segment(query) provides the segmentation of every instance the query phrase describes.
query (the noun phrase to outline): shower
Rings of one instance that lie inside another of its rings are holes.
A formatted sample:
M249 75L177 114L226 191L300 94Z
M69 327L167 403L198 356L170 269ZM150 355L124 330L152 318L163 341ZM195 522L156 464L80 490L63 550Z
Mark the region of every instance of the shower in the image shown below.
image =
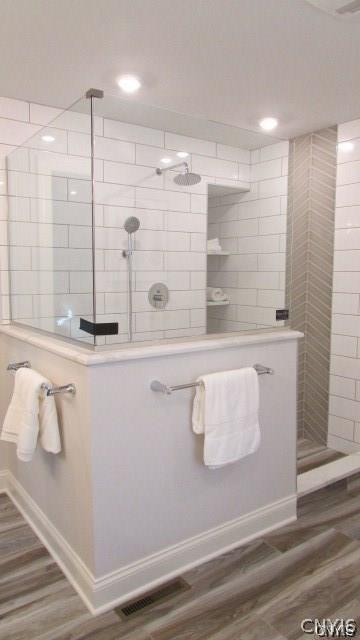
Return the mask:
M201 177L199 174L193 173L189 171L189 167L187 162L183 162L176 164L169 167L161 168L157 168L156 171L157 175L162 175L165 171L172 170L178 167L183 166L186 170L182 173L177 174L174 178L174 182L179 185L184 186L189 186L197 184L201 181Z
M124 227L125 231L128 233L129 239L130 241L132 237L132 234L136 232L139 228L140 227L140 223L139 219L134 216L131 216L125 220Z
M131 216L126 219L124 224L124 228L128 235L128 249L123 251L123 256L127 258L128 264L128 335L129 341L132 341L133 334L132 309L132 257L134 249L134 245L133 234L138 230L140 226L140 222L138 218L134 216Z

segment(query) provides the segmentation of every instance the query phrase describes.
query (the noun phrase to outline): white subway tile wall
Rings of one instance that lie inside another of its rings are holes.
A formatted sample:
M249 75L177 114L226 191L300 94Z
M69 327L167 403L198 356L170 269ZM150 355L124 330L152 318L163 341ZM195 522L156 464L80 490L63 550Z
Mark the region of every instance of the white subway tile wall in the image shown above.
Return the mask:
M251 152L250 169L251 192L232 196L210 198L209 215L209 238L218 237L223 250L229 252L229 256L208 256L208 286L223 288L230 301L228 306L208 307L208 329L212 332L236 331L282 325L284 321L276 321L276 310L284 308L285 300L284 279L286 250L287 170L289 147L288 142L274 144Z
M8 229L1 221L0 232L1 297L1 319L8 322L10 313L8 281L11 285L11 316L16 321L62 335L92 342L91 338L78 329L80 316L92 317L91 194L91 173L90 148L72 149L72 136L90 137L90 118L86 113L64 112L60 110L19 101L0 99L0 143L12 141L7 150L7 180L8 206L1 202L1 220L9 219ZM97 133L102 134L102 122L96 119ZM100 294L98 302L99 308L104 313L104 305ZM102 180L102 166L96 165L96 170Z
M121 252L127 245L127 236L123 228L125 219L133 214L140 219L140 228L135 237L134 272L134 339L139 341L202 334L207 330L206 298L207 264L206 248L207 230L207 185L211 183L249 189L235 204L230 196L211 208L210 228L220 234L224 247L233 254L227 258L211 258L211 277L228 291L233 303L221 317L214 313L214 321L224 323L220 330L236 330L275 325L274 309L283 306L284 289L282 273L285 267L285 238L288 143L278 143L254 152L127 123L96 117L95 162L97 321L119 321L119 334L99 341L114 344L127 341L127 263ZM79 316L91 319L92 307L91 243L90 122L88 115L14 100L0 99L0 226L1 311L3 322L9 319L8 257L6 219L9 214L12 315L18 321L77 339L87 339L79 329ZM158 176L154 170L165 156L178 163L178 151L187 151L190 168L202 175L201 183L188 187L175 185L172 172ZM155 310L149 303L148 290L153 282L166 282L170 292L170 302L164 311ZM9 212L3 195L6 181L4 158L14 146L22 144L9 158L8 174Z
M331 363L329 421L329 432L328 441L330 445L345 452L360 449L360 232L360 120L355 120L338 126L338 142L349 141L351 145L338 145L337 164L334 259L332 318Z

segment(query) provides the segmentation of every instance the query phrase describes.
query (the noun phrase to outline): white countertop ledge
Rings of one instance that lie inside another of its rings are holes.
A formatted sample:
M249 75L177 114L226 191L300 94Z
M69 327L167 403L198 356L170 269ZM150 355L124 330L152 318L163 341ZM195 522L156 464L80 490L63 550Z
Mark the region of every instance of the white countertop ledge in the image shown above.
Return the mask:
M136 343L102 351L93 351L83 347L71 344L51 336L40 334L35 331L8 324L10 325L0 325L0 333L34 346L85 366L91 366L102 365L124 361L175 355L219 349L232 348L256 344L270 343L297 340L304 336L301 332L288 329L263 330L256 332L238 333L229 335L223 334L212 337L208 335L191 339L183 339L172 342L144 343Z

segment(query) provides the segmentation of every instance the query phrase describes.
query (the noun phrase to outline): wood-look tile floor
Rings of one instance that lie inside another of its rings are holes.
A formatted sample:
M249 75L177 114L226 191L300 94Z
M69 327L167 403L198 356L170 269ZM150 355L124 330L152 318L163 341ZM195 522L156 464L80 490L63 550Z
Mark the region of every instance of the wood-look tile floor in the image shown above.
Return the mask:
M343 481L300 499L296 522L239 548L184 574L191 588L124 622L114 611L95 617L91 616L67 580L6 495L0 493L0 640L298 640L314 636L304 636L299 625L303 618L350 618L360 619L360 501L359 484Z
M331 449L322 444L316 443L308 439L303 438L297 440L297 468L298 474L300 474L328 463L345 456L345 454L339 452Z

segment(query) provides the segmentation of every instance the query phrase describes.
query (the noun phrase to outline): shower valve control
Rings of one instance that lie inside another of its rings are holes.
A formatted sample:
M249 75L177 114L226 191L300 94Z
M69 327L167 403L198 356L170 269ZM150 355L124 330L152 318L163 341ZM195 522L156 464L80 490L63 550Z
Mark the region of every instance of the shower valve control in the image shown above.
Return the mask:
M150 303L154 308L159 309L164 309L168 303L169 297L169 291L167 286L163 283L156 283L151 286L148 294L148 298Z

